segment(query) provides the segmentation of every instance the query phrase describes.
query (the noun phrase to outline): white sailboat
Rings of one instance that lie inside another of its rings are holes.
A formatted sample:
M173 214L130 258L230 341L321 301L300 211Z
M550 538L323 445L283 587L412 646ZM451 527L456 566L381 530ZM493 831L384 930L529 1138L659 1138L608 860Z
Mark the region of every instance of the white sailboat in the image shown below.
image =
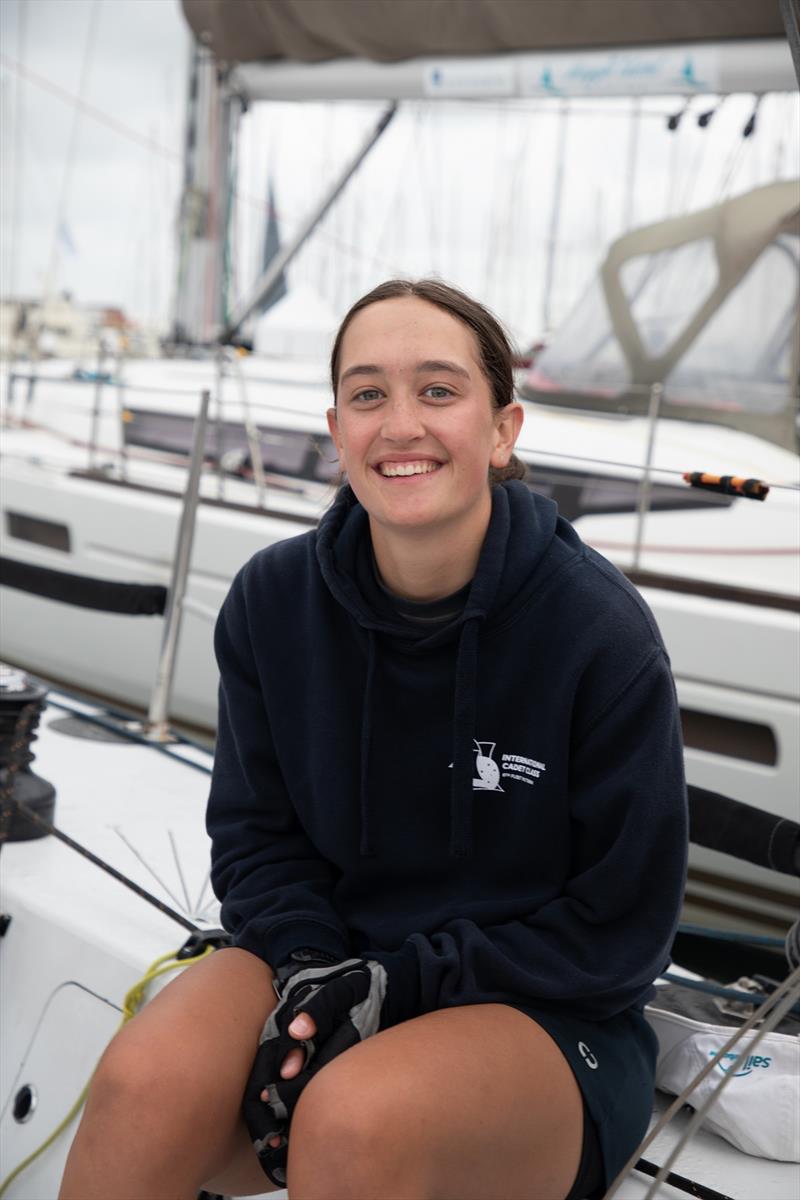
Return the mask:
M64 1117L117 1023L121 999L158 956L179 949L188 922L202 930L213 926L217 913L205 886L208 852L201 830L208 754L183 742L161 750L116 731L125 742L80 739L74 734L118 722L105 708L54 690L39 733L37 770L57 786L56 824L162 903L156 908L52 837L4 847L3 1002L0 1104L4 1170L18 1167ZM768 572L744 584L734 563L722 584L706 568L714 546L715 576L736 545L780 551L795 514L796 459L790 450L744 432L715 425L697 463L701 426L664 422L652 447L647 419L570 414L540 406L530 409L528 455L552 474L551 485L589 494L602 478L629 492L623 511L583 511L575 520L597 537L598 520L630 569L673 578L673 586L640 583L671 645L683 707L695 716L695 747L687 737L687 769L695 783L757 804L788 822L794 816L794 723L799 699L787 682L797 638L793 578L780 553L762 555ZM9 546L23 566L150 589L121 593L118 613L91 612L91 635L86 636L85 612L15 588L4 588L4 610L14 603L12 650L48 677L75 678L97 690L141 705L156 664L159 622L122 614L126 607L163 609L170 578L186 471L186 454L149 449L151 457L136 459L120 435L136 392L108 388L113 407L95 405L96 389L40 378L30 405L16 380L4 469L15 499L3 518ZM204 478L179 651L173 713L205 725L208 699L211 623L232 574L256 547L312 524L329 489L329 476L308 480L261 463L253 482L215 468ZM442 60L385 66L341 61L295 71L293 62L237 66L238 81L269 88L362 86L402 95L405 87L506 88L511 55L457 59L441 47ZM297 430L322 435L323 382L306 368L275 367L281 394L260 404L254 375L265 366L244 362L245 398L233 362L225 388L240 397L219 413L244 430L244 449L267 411L269 428L290 441ZM797 1164L747 1156L716 1134L701 1131L675 1169L724 1196L794 1198L800 1181ZM642 529L638 498L659 486L678 491L676 473L695 468L719 474L755 475L777 486L765 505L737 498L693 511L696 539L687 550L685 507L655 506ZM9 1200L55 1195L70 1129L8 1184ZM775 929L792 910L787 879L754 865L753 905ZM184 3L222 59L267 56L235 21L232 51L215 42L217 5ZM166 411L192 417L201 389L220 386L212 366L176 361L173 382L187 392L180 407L170 395ZM647 1157L661 1166L687 1124L681 1117L648 1148ZM632 1170L616 1194L631 1200L652 1194L648 1176ZM725 543L723 522L739 508L748 542ZM125 382L163 390L162 363L157 372L144 365ZM59 396L55 432L45 432L39 407L45 395ZM697 877L693 885L713 901L721 885ZM681 49L682 86L693 86L685 64L700 61ZM747 54L725 61L749 81ZM730 25L711 36L729 35L744 6L729 5ZM143 390L135 409L163 415L161 400L149 407ZM551 86L564 62L556 55L544 76ZM693 633L683 656L675 651L690 619ZM675 1176L658 1195L684 1195ZM662 569L666 553L652 546L671 546L673 570ZM783 515L753 525L770 507ZM46 662L35 657L47 642ZM540 54L542 42L524 43Z

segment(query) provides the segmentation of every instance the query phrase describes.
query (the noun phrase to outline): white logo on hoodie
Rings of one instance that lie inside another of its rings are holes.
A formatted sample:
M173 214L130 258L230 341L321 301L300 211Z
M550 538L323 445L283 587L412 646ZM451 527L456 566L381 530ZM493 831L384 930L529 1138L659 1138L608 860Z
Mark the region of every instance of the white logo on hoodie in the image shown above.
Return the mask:
M491 791L503 793L505 789L500 786L500 780L512 780L532 787L546 769L545 763L525 756L503 753L499 765L493 756L496 748L496 743L492 741L480 741L473 739L475 759L475 775L472 781L474 791ZM447 769L452 769L454 763L450 762Z
M473 777L473 790L489 790L499 792L503 791L499 784L500 776L500 768L491 756L495 750L496 742L480 742L474 739L477 777Z

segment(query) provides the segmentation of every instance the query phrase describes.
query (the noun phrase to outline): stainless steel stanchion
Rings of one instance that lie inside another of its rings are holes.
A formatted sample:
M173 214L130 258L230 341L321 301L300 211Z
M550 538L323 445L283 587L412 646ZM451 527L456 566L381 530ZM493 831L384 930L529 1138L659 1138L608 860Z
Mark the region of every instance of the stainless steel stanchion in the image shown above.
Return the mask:
M663 389L661 382L651 384L648 417L648 438L644 470L640 485L637 506L637 524L632 568L637 571L640 566L645 520L650 505L651 487L651 472L656 428Z
M104 380L103 376L105 358L101 339L98 345L95 385L89 444L89 467L91 471L96 468L97 446L99 435L100 415L102 403L102 396Z
M211 391L206 390L202 393L199 411L194 426L192 453L174 559L165 618L164 631L158 667L148 713L145 735L154 741L163 742L170 740L167 724L167 714L173 679L182 614L196 520L200 479L205 450L206 432Z

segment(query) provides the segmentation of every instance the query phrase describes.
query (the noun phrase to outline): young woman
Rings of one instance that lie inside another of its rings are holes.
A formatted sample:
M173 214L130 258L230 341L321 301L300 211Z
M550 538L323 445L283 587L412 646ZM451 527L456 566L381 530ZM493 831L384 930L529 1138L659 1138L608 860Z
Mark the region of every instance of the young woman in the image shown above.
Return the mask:
M262 550L238 574L218 620L216 645L221 677L218 743L208 814L215 887L235 945L201 962L164 990L115 1040L101 1063L65 1175L63 1200L188 1199L200 1188L239 1195L269 1190L286 1176L291 1200L580 1200L601 1194L645 1132L651 1108L656 1045L641 1011L668 959L684 883L687 829L678 712L666 653L649 610L620 573L583 543L551 502L528 491L512 453L523 411L514 401L510 350L500 325L481 305L443 283L391 281L358 301L343 321L333 349L330 427L348 482L316 530Z

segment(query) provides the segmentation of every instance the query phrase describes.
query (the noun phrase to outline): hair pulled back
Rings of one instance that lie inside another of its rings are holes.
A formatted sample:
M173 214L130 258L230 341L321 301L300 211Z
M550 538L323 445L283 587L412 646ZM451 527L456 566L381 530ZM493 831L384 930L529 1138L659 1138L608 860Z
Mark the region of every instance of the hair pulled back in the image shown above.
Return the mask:
M343 319L334 340L331 356L331 378L334 400L337 391L342 341L349 324L358 313L372 304L391 299L414 297L437 306L465 324L474 334L478 344L480 365L490 386L494 409L501 409L514 400L514 388L511 344L500 322L487 308L457 288L435 279L410 280L393 279L380 284L353 304ZM511 479L525 479L527 472L525 464L513 453L506 467L489 469L489 480L492 484Z

